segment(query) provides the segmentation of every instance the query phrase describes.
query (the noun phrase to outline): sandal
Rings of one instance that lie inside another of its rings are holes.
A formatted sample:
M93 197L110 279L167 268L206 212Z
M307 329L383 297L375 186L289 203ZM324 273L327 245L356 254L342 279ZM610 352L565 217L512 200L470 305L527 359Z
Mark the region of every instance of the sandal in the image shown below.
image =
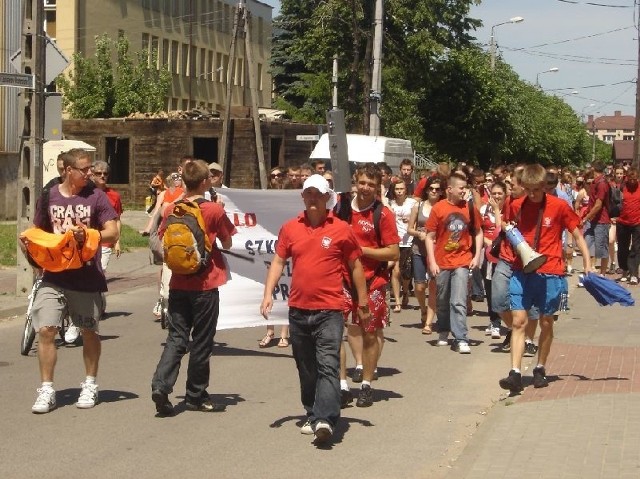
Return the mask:
M400 313L402 310L402 308L400 304L396 304L393 309L393 312L396 313Z
M262 340L259 341L259 347L261 348L265 348L269 346L271 342L274 338L274 333L267 333Z
M289 342L288 338L284 337L282 337L279 342L277 346L280 348L286 348L289 346Z
M423 329L422 330L422 334L427 335L433 334L431 333L433 332L431 326L432 325L425 325Z

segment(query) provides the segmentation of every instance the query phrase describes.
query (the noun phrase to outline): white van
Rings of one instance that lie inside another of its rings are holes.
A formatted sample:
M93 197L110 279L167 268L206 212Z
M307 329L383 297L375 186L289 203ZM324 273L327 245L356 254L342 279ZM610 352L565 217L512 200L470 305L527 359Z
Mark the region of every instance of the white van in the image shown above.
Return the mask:
M347 134L348 156L350 162L359 163L374 163L385 162L391 167L394 173L398 173L400 162L406 158L413 160L414 154L410 140L377 136L370 136L355 134ZM325 133L320 138L310 156L310 161L321 159L330 162L329 141L329 136Z

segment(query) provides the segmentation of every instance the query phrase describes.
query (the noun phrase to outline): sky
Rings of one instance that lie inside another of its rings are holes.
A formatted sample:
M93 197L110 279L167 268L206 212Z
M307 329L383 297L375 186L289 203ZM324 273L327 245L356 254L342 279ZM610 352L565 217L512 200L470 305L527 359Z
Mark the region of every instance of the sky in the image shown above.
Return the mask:
M542 88L548 93L562 97L579 115L613 115L617 109L628 115L635 115L635 82L637 75L638 46L636 25L638 13L634 6L634 0L483 0L480 5L471 7L470 17L483 21L484 26L471 33L488 51L492 26L518 16L525 18L521 23L507 24L496 27L494 31L499 56L512 67L522 80L535 84L537 76ZM273 17L278 15L279 0L261 0L274 7ZM551 68L557 68L558 72L545 72Z

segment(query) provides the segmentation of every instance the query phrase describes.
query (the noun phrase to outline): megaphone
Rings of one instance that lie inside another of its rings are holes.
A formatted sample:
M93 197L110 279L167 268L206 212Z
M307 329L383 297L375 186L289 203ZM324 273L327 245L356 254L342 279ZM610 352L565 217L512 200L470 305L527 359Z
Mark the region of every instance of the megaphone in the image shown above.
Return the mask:
M507 225L505 228L505 235L508 240L514 249L518 254L522 260L524 273L530 273L534 272L546 262L547 256L538 253L526 242L518 228L512 225Z

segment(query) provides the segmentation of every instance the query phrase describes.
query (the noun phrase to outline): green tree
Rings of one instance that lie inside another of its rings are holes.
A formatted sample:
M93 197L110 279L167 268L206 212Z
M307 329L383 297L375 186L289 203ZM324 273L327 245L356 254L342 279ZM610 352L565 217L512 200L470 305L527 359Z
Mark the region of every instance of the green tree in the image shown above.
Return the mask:
M139 52L135 55L136 61L132 60L129 50L130 46L126 37L120 36L115 42L106 35L96 36L96 52L94 57L84 57L80 52L73 55L74 70L67 75L58 77L57 82L58 86L63 92L63 105L72 118L105 118L126 116L135 112L156 112L163 109L171 80L170 74L166 69L157 69L157 52L153 51L150 57L146 51ZM115 73L111 59L115 49L116 61Z

